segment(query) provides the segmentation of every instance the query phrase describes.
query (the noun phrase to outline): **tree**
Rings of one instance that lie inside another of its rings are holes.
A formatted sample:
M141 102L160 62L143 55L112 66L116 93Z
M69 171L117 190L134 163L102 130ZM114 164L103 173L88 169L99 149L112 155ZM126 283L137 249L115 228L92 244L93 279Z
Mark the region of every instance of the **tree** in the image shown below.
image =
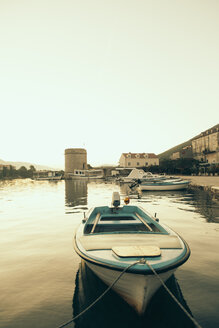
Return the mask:
M27 177L32 178L34 174L35 171L36 173L36 170L34 166L32 165L30 165L30 167L28 171L27 172Z
M32 165L31 164L29 170L33 171L34 173L36 171L35 167Z
M21 166L18 170L18 175L23 178L27 177L28 173L27 172L27 168L25 166Z

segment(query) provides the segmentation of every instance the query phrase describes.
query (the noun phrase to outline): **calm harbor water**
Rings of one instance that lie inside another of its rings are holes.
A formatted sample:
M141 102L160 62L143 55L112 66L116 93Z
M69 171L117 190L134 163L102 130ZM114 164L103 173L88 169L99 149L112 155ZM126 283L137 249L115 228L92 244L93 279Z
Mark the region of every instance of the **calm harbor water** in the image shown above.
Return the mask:
M83 212L95 205L110 205L113 191L119 191L122 199L127 194L127 188L114 183L94 182L88 182L84 180L51 182L26 180L0 181L0 229L1 233L0 244L1 255L0 260L0 328L48 328L57 327L71 319L75 315L80 312L101 294L106 287L86 266L74 251L72 241L74 232L83 217ZM139 205L152 214L156 212L161 222L165 223L180 234L188 243L191 249L191 255L188 261L178 269L175 274L168 282L168 286L184 306L194 317L202 327L208 328L219 327L219 257L218 253L219 245L219 203L208 194L203 191L187 191L155 192L144 192L139 200L135 195L131 195L131 203ZM81 318L67 327L88 327L194 327L184 314L172 300L165 290L161 288L152 300L143 318L139 318L130 307L113 292L108 294Z

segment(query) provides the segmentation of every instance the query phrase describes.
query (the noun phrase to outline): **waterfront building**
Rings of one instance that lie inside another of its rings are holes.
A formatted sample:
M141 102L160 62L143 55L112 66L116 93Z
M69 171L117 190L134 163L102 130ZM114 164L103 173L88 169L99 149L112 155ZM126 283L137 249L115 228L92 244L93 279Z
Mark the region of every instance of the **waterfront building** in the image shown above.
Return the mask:
M87 168L87 152L85 149L79 148L68 148L70 149L65 149L65 176L75 174L75 171L80 172L81 175L84 175L84 172Z
M153 153L134 153L128 152L130 153L122 153L122 154L119 161L119 166L122 167L128 167L132 168L141 167L147 167L153 165L159 165L159 160L158 156Z
M104 174L103 169L89 169L87 168L91 166L87 163L87 152L85 149L79 148L68 148L70 149L65 149L65 179L82 179L80 178L94 179L103 178Z
M213 127L203 132L192 140L192 145L193 155L194 159L196 159L202 162L207 162L210 164L215 164L219 163L219 124L218 124Z
M182 159L183 157L183 159L188 158L193 158L193 155L192 146L190 145L191 146L187 146L181 149L180 151L176 152L173 153L170 158L172 160Z

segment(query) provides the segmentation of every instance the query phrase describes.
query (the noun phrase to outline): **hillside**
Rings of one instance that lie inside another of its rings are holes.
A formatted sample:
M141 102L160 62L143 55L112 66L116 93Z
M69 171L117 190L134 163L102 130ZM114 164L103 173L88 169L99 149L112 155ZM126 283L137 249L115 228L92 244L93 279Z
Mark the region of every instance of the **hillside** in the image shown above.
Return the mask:
M34 164L33 163L23 162L3 161L5 160L0 159L0 164L7 165L11 165L15 167L17 169L18 169L22 166L26 167L28 170L32 164L36 169L37 170L53 170L53 168L47 166Z
M161 159L169 159L172 154L179 151L183 148L187 146L192 145L192 140L196 138L202 134L204 134L209 131L211 130L219 127L219 124L216 125L202 132L198 135L185 142L174 147L162 153L158 154L158 158Z
M183 148L187 146L192 145L192 139L191 139L187 141L168 150L162 153L158 154L158 158L161 159L169 159L171 155L175 152L177 152L181 150Z

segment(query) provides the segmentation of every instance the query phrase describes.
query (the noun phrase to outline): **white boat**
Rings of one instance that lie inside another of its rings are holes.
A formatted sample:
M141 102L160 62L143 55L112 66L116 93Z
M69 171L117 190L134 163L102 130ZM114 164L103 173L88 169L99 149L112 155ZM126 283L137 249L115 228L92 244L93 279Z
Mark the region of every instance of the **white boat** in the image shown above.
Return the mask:
M129 174L129 175L124 177L119 180L122 182L128 182L126 183L132 182L138 179L143 179L143 178L146 173L142 169L138 169L134 168Z
M97 328L109 328L115 326L128 327L142 328L143 327L168 327L163 323L168 321L169 326L173 327L174 325L175 318L177 318L177 328L194 328L194 324L189 324L184 312L175 303L170 301L170 295L161 287L156 294L156 298L150 304L150 310L147 314L140 318L136 317L128 306L113 293L110 294L110 296L101 298L100 302L84 315L80 316L77 320L76 327L89 327L91 326ZM76 275L75 283L75 287L72 306L73 308L73 317L74 317L89 307L92 301L97 299L106 289L105 284L101 283L100 279L91 271L83 260L79 265L79 269ZM177 280L174 274L166 283L167 287L175 296L182 305L191 313L191 309L189 309ZM169 313L174 313L174 315L168 316Z
M68 173L66 176L67 179L103 179L104 177L104 173L103 169L94 169L86 170L78 169L74 169L73 173Z
M39 171L35 173L33 179L36 180L43 180L54 181L58 181L62 179L62 175L58 172L54 171L48 171L50 172L44 171Z
M129 183L131 182L135 182L139 180L142 182L147 181L157 181L170 179L171 181L176 180L178 181L182 179L175 177L167 176L164 174L154 174L150 172L145 172L144 170L140 169L134 168L129 174L128 176L121 178L120 177L120 182L125 182Z
M151 181L138 181L140 190L144 191L148 191L153 190L151 191L172 190L179 190L186 189L188 186L190 182L189 180L185 180L178 178L174 179L157 180Z
M102 206L93 208L89 211L76 231L74 238L74 247L79 256L84 260L89 268L106 284L111 287L129 304L135 309L138 314L143 314L151 298L161 285L160 281L153 273L154 269L164 282L172 275L174 271L188 259L190 252L188 245L180 236L167 227L158 223L156 219L139 207L128 205L120 206L120 199L118 193L114 193L113 198L112 207ZM114 283L120 274L118 281Z

